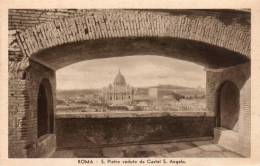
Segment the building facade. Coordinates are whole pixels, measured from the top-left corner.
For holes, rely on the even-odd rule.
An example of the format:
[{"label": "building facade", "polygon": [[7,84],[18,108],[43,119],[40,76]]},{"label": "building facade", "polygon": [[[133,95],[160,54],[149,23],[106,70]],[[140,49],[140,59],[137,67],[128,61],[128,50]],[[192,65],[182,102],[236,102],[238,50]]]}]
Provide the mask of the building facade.
[{"label": "building facade", "polygon": [[132,103],[134,94],[134,88],[127,84],[125,78],[122,74],[121,74],[120,69],[114,80],[113,84],[109,84],[109,86],[103,88],[103,95],[106,103],[110,105],[128,105]]}]

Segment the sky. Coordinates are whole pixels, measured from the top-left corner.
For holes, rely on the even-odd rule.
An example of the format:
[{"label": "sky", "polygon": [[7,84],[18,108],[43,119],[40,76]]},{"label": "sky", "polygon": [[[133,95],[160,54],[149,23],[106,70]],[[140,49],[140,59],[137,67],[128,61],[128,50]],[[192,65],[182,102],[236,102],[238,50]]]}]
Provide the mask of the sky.
[{"label": "sky", "polygon": [[139,87],[152,86],[161,84],[168,84],[184,86],[189,87],[200,87],[205,88],[206,82],[206,74],[204,70],[204,67],[190,62],[178,60],[173,58],[162,57],[162,56],[141,55],[139,56],[135,56],[119,57],[100,59],[88,60],[73,64],[58,70],[56,73],[57,81],[57,89],[61,90],[78,89],[82,89],[101,88],[108,85],[113,82],[114,79],[120,68],[121,73],[125,76],[126,82],[130,85],[135,87]]}]

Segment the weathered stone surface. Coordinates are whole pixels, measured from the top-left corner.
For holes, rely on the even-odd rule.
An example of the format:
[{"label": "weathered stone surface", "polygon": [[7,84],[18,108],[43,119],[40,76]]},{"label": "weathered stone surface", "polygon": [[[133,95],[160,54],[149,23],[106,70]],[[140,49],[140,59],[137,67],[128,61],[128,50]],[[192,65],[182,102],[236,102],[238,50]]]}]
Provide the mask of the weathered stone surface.
[{"label": "weathered stone surface", "polygon": [[148,118],[144,117],[130,118],[126,117],[124,118],[62,118],[56,119],[57,143],[58,148],[73,147],[82,147],[108,145],[122,144],[135,143],[139,143],[168,140],[182,138],[187,138],[208,137],[212,136],[213,132],[214,121],[212,117],[150,117]]},{"label": "weathered stone surface", "polygon": [[[68,10],[67,12],[59,10],[12,10],[9,10],[9,29],[18,29],[23,32],[17,34],[17,40],[23,52],[24,56],[29,56],[43,50],[60,45],[70,43],[76,43],[81,41],[111,38],[146,37],[165,37],[186,39],[205,43],[224,48],[241,54],[250,57],[250,24],[248,23],[250,19],[250,14],[246,13],[239,13],[235,14],[215,11],[205,13],[205,12],[197,10],[190,12],[179,10],[179,12],[165,11],[156,10],[152,11],[146,10]],[[225,14],[228,16],[229,20],[222,19]],[[18,26],[15,22],[19,22]],[[35,20],[30,22],[30,19]]]},{"label": "weathered stone surface", "polygon": [[[40,83],[43,78],[48,78],[52,85],[52,93],[54,98],[55,96],[56,85],[55,80],[55,73],[51,70],[39,64],[31,62],[30,66],[32,66],[26,70],[20,78],[14,77],[15,78],[9,77],[9,91],[8,95],[9,105],[9,143],[8,141],[9,149],[9,157],[36,157],[37,153],[34,147],[37,142],[37,101],[38,91]],[[52,109],[55,110],[55,101]],[[57,146],[53,144],[52,141],[53,146]]]},{"label": "weathered stone surface", "polygon": [[107,157],[120,158],[124,157],[124,153],[122,149],[120,148],[115,147],[113,148],[103,148],[102,151],[104,157]]},{"label": "weathered stone surface", "polygon": [[55,151],[55,153],[50,157],[55,158],[61,158],[59,157],[66,158],[73,158],[78,157],[73,154],[76,153],[70,150],[63,150],[61,151]]},{"label": "weathered stone surface", "polygon": [[[207,73],[206,95],[207,97],[207,108],[215,113],[219,112],[219,91],[224,82],[230,81],[236,85],[240,92],[239,104],[240,110],[239,108],[239,113],[238,124],[239,128],[235,135],[233,130],[229,131],[223,132],[221,136],[221,131],[215,134],[216,143],[217,143],[229,149],[233,149],[237,152],[246,156],[249,156],[250,152],[250,139],[251,141],[250,132],[250,124],[251,126],[250,119],[251,115],[250,114],[250,76],[250,63],[245,64],[236,66],[221,70],[208,70]],[[231,137],[228,139],[229,133],[231,131]]]},{"label": "weathered stone surface", "polygon": [[[176,143],[174,147],[180,147],[175,149],[175,151],[168,151],[166,147],[172,146],[172,143],[168,143],[137,145],[132,145],[112,147],[104,147],[96,148],[80,149],[60,150],[56,151],[52,157],[56,158],[73,157],[81,158],[86,157],[84,158],[93,157],[106,157],[110,158],[127,157],[146,157],[150,158],[154,157],[165,158],[171,158],[176,157],[180,158],[187,157],[194,157],[192,158],[201,157],[205,158],[210,157],[241,157],[241,156],[233,152],[225,150],[217,151],[205,151],[198,146],[190,146],[191,142],[179,142],[181,143]],[[207,141],[203,144],[207,144],[211,142]],[[217,146],[211,143],[209,145]],[[177,144],[182,144],[180,146]]]},{"label": "weathered stone surface", "polygon": [[212,141],[201,141],[197,142],[193,142],[193,144],[194,144],[201,149],[205,151],[222,151],[222,149],[218,146],[217,145],[212,143]]},{"label": "weathered stone surface", "polygon": [[125,117],[130,118],[141,117],[145,118],[150,117],[213,117],[214,115],[214,113],[206,111],[184,111],[180,112],[168,111],[144,111],[146,112],[134,111],[128,112],[122,111],[118,111],[116,112],[87,112],[85,113],[79,112],[75,114],[75,112],[71,113],[57,113],[56,117],[57,119],[70,118],[127,118]]}]

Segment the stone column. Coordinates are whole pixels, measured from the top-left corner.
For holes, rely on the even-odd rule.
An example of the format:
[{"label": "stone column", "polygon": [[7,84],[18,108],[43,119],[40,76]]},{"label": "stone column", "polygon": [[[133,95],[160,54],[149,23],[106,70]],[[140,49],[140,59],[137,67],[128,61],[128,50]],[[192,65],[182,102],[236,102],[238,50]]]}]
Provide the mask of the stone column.
[{"label": "stone column", "polygon": [[[47,146],[43,148],[39,148],[38,142],[39,140],[37,136],[37,102],[39,86],[43,78],[44,79],[48,79],[51,83],[53,98],[53,110],[55,115],[56,82],[55,71],[52,70],[40,64],[34,62],[30,62],[29,67],[24,71],[10,72],[9,75],[9,157],[40,157],[54,150],[56,145],[55,134],[48,138],[50,146]],[[54,134],[55,132],[55,122],[53,122],[54,126]]]},{"label": "stone column", "polygon": [[216,132],[215,135],[215,141],[225,147],[236,152],[241,154],[245,156],[250,156],[250,134],[251,126],[250,128],[251,121],[250,117],[251,113],[250,108],[250,62],[243,64],[226,68],[220,69],[206,69],[207,75],[207,89],[206,93],[207,101],[207,105],[208,111],[214,113],[215,117],[218,111],[219,103],[219,90],[223,84],[227,81],[231,81],[236,85],[240,92],[239,113],[239,119],[238,121],[239,125],[238,132],[232,132],[235,134],[231,134],[232,130],[224,132],[224,130],[220,132],[220,136],[219,133],[216,140]]}]

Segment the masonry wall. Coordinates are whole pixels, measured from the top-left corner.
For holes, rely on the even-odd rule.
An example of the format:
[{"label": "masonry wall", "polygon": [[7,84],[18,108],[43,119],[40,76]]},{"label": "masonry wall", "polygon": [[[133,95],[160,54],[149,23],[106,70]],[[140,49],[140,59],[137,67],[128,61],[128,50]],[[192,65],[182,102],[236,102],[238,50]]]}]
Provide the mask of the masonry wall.
[{"label": "masonry wall", "polygon": [[207,99],[207,108],[215,114],[218,110],[218,100],[219,90],[222,84],[226,81],[230,81],[234,83],[238,87],[240,91],[239,114],[238,128],[239,144],[238,146],[239,152],[245,156],[250,156],[250,144],[251,126],[250,99],[251,90],[250,87],[250,63],[234,66],[226,69],[216,70],[208,70],[207,73],[206,95]]},{"label": "masonry wall", "polygon": [[[30,102],[26,89],[26,80],[18,78],[13,78],[9,78],[8,103],[8,110],[9,108],[8,115],[8,128],[9,126],[8,135],[8,149],[9,157],[24,157],[28,154],[26,154],[26,149],[27,139],[26,132],[24,129],[26,126],[26,110],[27,112],[30,106]],[[10,73],[9,72],[9,77],[10,77]]]},{"label": "masonry wall", "polygon": [[214,117],[203,116],[199,117],[179,117],[163,116],[161,117],[135,117],[127,118],[129,117],[119,118],[60,118],[56,119],[56,124],[57,148],[69,148],[98,147],[116,145],[124,145],[156,142],[165,141],[170,141],[178,139],[192,138],[207,137],[212,140],[213,136]]},{"label": "masonry wall", "polygon": [[[55,76],[55,72],[39,64],[34,62],[30,62],[29,68],[25,71],[21,71],[20,75],[9,73],[9,143],[9,157],[35,157],[36,153],[37,133],[37,97],[40,83],[43,78],[47,78],[50,82],[52,86],[52,92],[54,100],[55,98],[55,91],[56,87]],[[55,110],[55,99],[54,101],[53,110]]]},{"label": "masonry wall", "polygon": [[[211,44],[215,46],[222,47],[250,58],[250,13],[240,12],[226,12],[215,10],[212,11],[190,10],[167,11],[165,10],[80,10],[28,10],[10,9],[9,12],[9,30],[17,30],[16,37],[19,41],[19,45],[22,49],[24,56],[21,63],[18,67],[26,66],[27,58],[40,51],[64,44],[90,40],[104,39],[108,38],[137,37],[141,38],[146,37],[166,37],[186,39]],[[17,63],[10,63],[10,66],[15,67]]]}]

